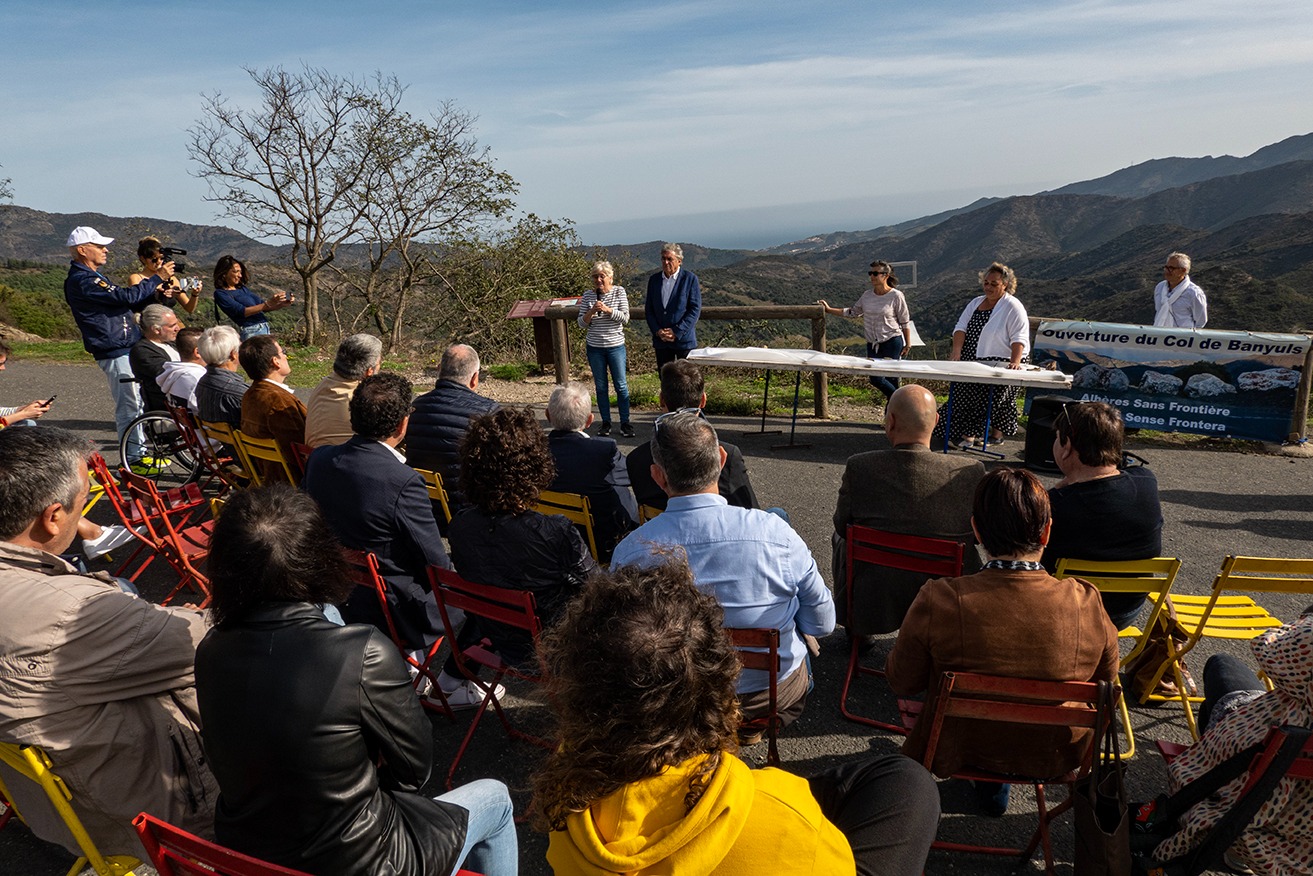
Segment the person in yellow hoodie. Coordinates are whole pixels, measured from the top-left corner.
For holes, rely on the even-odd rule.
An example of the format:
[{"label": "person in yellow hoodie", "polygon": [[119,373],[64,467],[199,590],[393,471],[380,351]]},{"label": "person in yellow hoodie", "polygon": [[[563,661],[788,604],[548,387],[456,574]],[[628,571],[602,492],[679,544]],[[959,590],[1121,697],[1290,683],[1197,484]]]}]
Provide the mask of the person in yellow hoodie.
[{"label": "person in yellow hoodie", "polygon": [[683,557],[672,556],[668,562],[651,568],[626,567],[592,576],[563,618],[543,639],[542,655],[558,727],[559,745],[534,780],[537,828],[551,832],[547,857],[556,875],[645,874],[737,876],[741,874],[920,874],[939,821],[939,798],[932,776],[917,763],[900,755],[856,759],[809,780],[775,768],[752,770],[736,756],[739,713],[735,684],[741,667],[723,626],[723,612],[714,598],[697,590]]}]

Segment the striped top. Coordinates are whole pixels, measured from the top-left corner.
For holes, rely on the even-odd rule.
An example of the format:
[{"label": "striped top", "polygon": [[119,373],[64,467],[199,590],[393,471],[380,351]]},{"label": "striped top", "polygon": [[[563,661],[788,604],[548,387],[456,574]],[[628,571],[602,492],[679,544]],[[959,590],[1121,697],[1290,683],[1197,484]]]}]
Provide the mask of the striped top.
[{"label": "striped top", "polygon": [[586,337],[587,347],[606,348],[620,346],[625,343],[624,326],[630,321],[628,297],[625,288],[616,284],[601,297],[602,304],[614,310],[612,314],[594,314],[590,324],[584,317],[591,310],[598,299],[598,291],[591,289],[585,292],[579,302],[578,323],[587,330]]}]

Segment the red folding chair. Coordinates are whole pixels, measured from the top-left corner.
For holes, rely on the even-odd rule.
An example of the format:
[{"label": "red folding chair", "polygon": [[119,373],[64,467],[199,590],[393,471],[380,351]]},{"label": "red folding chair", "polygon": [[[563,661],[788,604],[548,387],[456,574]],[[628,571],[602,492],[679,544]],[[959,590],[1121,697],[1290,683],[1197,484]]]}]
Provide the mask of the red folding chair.
[{"label": "red folding chair", "polygon": [[[452,643],[452,654],[460,673],[484,692],[484,699],[475,712],[468,730],[448,771],[445,787],[452,789],[454,774],[484,714],[491,705],[509,736],[549,750],[554,747],[554,742],[515,729],[510,723],[496,694],[498,683],[507,676],[539,684],[545,681],[541,673],[505,663],[486,639],[463,649],[456,647],[457,636],[449,615],[450,609],[460,609],[468,618],[477,617],[524,631],[532,637],[536,649],[541,629],[532,592],[475,584],[464,580],[455,571],[429,566],[429,574],[432,587],[447,635]],[[489,683],[477,675],[475,665],[490,669],[494,675]]]},{"label": "red folding chair", "polygon": [[[450,718],[454,716],[438,683],[436,671],[431,666],[444,640],[441,636],[428,648],[422,660],[417,660],[398,632],[387,599],[387,585],[380,573],[377,557],[374,553],[344,548],[343,552],[356,585],[370,590],[376,595],[386,626],[386,631],[403,658],[416,671],[412,682],[418,694],[427,682],[427,697],[421,693],[420,702],[424,708],[442,713]],[[435,695],[439,702],[435,703],[430,700]]]},{"label": "red folding chair", "polygon": [[[964,549],[961,543],[943,539],[897,534],[850,523],[846,534],[847,618],[854,619],[854,594],[857,588],[853,570],[859,562],[887,569],[924,574],[927,579],[941,577],[957,577],[961,575]],[[854,713],[848,707],[850,689],[855,676],[862,675],[885,677],[884,669],[861,666],[861,636],[851,636],[850,656],[841,694],[841,713],[849,720],[905,736],[907,731],[903,725],[883,721]]]},{"label": "red folding chair", "polygon": [[780,761],[777,746],[777,737],[780,721],[778,713],[777,691],[778,677],[781,663],[779,653],[779,630],[772,628],[725,628],[739,656],[743,669],[759,670],[768,673],[768,713],[764,716],[744,721],[739,730],[763,731],[768,739],[767,765],[778,766]]},{"label": "red folding chair", "polygon": [[[1088,745],[1076,769],[1063,776],[1039,776],[1003,775],[983,770],[967,769],[954,773],[953,778],[998,783],[1026,783],[1034,786],[1040,823],[1025,849],[997,847],[936,840],[932,848],[981,854],[1019,856],[1023,866],[1039,844],[1043,848],[1047,873],[1054,874],[1049,824],[1073,805],[1073,784],[1089,771],[1097,742],[1103,731],[1098,709],[1100,687],[1107,682],[1060,682],[1011,678],[964,672],[944,672],[932,699],[921,713],[919,720],[931,722],[923,763],[927,769],[931,768],[946,718],[1047,727],[1085,728],[1091,731]],[[1045,785],[1056,783],[1068,784],[1068,798],[1051,810],[1046,807]]]},{"label": "red folding chair", "polygon": [[304,872],[266,862],[215,844],[142,812],[131,821],[145,849],[149,860],[161,876],[310,876]]},{"label": "red folding chair", "polygon": [[[147,538],[155,547],[156,554],[164,559],[179,577],[178,583],[160,604],[167,605],[182,589],[191,588],[202,597],[201,607],[207,606],[210,600],[209,579],[197,567],[208,555],[213,525],[212,519],[199,524],[176,526],[167,511],[167,503],[152,481],[144,477],[125,470],[123,474],[125,483],[142,519]],[[201,507],[208,509],[208,503],[201,500]]]},{"label": "red folding chair", "polygon": [[197,418],[187,408],[175,404],[166,396],[167,408],[176,425],[186,447],[199,462],[204,474],[197,474],[204,479],[199,485],[202,490],[217,482],[221,496],[231,488],[239,488],[244,484],[233,468],[234,458],[221,454],[222,445],[213,443],[202,432]]},{"label": "red folding chair", "polygon": [[307,468],[309,458],[315,448],[307,444],[299,442],[291,442],[290,448],[292,460],[303,476]]},{"label": "red folding chair", "polygon": [[[134,535],[138,545],[114,573],[134,582],[159,554],[160,546],[145,527],[140,507],[122,494],[117,480],[100,454],[94,453],[88,458],[92,476],[99,484],[119,520]],[[159,493],[161,512],[182,523],[184,529],[189,525],[188,519],[199,519],[207,505],[197,484],[191,483]],[[127,571],[144,550],[150,552],[130,575]]]}]

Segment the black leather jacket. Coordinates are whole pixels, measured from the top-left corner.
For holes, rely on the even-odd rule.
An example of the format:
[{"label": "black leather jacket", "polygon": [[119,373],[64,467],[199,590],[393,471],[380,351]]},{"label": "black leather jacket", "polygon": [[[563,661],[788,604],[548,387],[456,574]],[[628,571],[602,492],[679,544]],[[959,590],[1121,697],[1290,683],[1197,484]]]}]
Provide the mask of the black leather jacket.
[{"label": "black leather jacket", "polygon": [[[416,794],[429,778],[433,756],[432,728],[421,709],[397,648],[372,626],[339,626],[327,621],[317,607],[302,603],[272,603],[210,631],[196,651],[196,679],[205,750],[220,787],[214,830],[221,844],[282,865],[326,876],[378,874],[401,876],[452,872],[465,840],[467,811]],[[373,765],[380,755],[386,764],[380,770]]]}]

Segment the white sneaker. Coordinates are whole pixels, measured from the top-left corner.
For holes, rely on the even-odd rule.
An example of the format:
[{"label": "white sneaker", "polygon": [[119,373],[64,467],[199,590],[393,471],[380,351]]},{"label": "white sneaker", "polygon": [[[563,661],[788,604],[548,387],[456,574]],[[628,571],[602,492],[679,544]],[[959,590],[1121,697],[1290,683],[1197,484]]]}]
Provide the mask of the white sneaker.
[{"label": "white sneaker", "polygon": [[94,560],[125,544],[134,538],[133,532],[121,525],[115,525],[103,526],[101,535],[97,538],[83,541],[82,548],[84,554],[88,560]]},{"label": "white sneaker", "polygon": [[[468,680],[452,691],[442,691],[448,706],[454,711],[465,710],[478,707],[484,700],[484,691],[472,682]],[[495,697],[499,700],[506,694],[504,686],[497,684],[493,692]],[[436,702],[437,698],[430,695]]]}]

